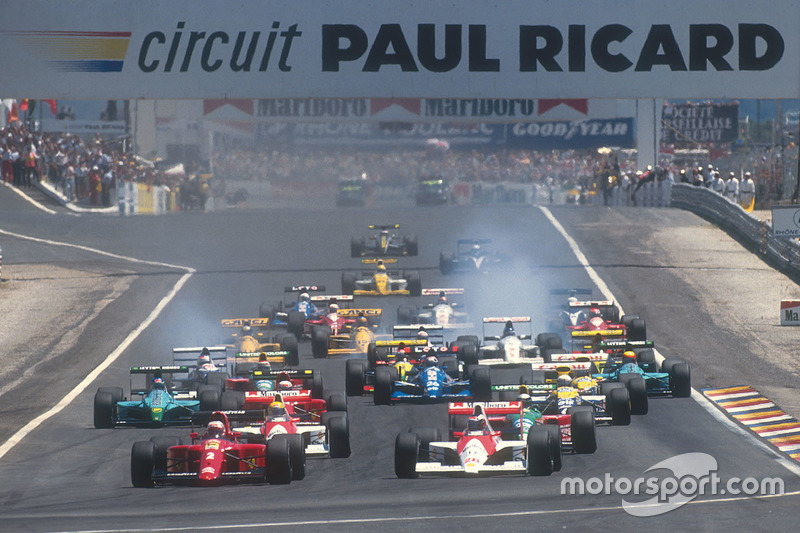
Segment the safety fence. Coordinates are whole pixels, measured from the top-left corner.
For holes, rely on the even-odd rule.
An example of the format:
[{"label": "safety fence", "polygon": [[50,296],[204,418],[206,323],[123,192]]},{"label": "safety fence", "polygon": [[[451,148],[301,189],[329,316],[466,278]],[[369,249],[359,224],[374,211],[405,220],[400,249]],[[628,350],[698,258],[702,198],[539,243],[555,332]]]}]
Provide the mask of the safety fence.
[{"label": "safety fence", "polygon": [[737,237],[751,249],[756,250],[783,271],[791,275],[800,275],[800,243],[794,239],[774,236],[771,221],[761,219],[749,213],[739,205],[711,190],[682,183],[673,185],[672,196],[672,206],[691,211],[708,220]]}]

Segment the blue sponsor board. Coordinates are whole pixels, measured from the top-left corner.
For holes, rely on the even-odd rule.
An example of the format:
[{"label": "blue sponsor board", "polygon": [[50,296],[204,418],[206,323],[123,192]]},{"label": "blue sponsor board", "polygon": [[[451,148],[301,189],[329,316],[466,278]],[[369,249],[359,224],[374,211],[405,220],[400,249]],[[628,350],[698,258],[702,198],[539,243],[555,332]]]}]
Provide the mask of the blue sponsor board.
[{"label": "blue sponsor board", "polygon": [[634,146],[633,118],[613,119],[593,119],[566,121],[547,121],[504,124],[382,123],[284,123],[258,124],[256,134],[257,140],[298,145],[315,145],[322,146],[351,145],[379,149],[399,146],[422,146],[430,139],[434,138],[447,141],[452,149],[473,149],[483,147],[504,147],[518,149],[545,150],[592,149],[604,146],[613,146],[625,148]]},{"label": "blue sponsor board", "polygon": [[633,118],[617,118],[613,119],[593,119],[566,121],[552,121],[520,123],[506,125],[506,140],[505,145],[509,148],[539,150],[591,149],[607,146],[626,148],[634,148],[634,135]]}]

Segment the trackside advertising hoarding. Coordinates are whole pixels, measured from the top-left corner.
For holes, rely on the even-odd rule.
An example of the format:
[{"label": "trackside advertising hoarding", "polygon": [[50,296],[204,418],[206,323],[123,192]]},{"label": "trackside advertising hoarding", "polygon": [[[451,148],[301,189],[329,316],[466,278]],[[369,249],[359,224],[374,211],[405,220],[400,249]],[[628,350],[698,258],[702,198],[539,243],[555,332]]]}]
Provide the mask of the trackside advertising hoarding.
[{"label": "trackside advertising hoarding", "polygon": [[462,98],[797,98],[800,79],[800,0],[727,0],[723,3],[682,0],[621,0],[597,2],[582,0],[480,0],[405,2],[338,0],[303,2],[276,0],[3,0],[0,33],[0,96],[11,98],[104,99],[361,97]]}]

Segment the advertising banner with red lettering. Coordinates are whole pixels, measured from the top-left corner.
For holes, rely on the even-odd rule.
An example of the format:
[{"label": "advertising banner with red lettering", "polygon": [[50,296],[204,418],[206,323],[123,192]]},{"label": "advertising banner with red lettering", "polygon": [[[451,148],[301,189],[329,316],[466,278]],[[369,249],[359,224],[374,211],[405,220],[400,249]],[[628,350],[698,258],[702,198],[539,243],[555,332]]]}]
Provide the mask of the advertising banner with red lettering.
[{"label": "advertising banner with red lettering", "polygon": [[797,98],[800,84],[800,0],[727,0],[723,3],[688,0],[618,0],[611,2],[564,0],[493,1],[489,0],[428,0],[416,3],[369,0],[321,0],[310,3],[282,0],[249,0],[243,3],[212,0],[4,0],[0,50],[0,96],[10,98],[72,99],[155,99],[374,98],[535,99],[636,98]]}]

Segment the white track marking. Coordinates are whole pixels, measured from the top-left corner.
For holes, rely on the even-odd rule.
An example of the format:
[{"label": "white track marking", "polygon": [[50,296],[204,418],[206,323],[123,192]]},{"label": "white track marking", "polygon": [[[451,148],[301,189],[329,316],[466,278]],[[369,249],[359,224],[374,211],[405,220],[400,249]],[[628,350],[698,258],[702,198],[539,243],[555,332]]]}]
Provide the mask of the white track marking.
[{"label": "white track marking", "polygon": [[32,205],[37,208],[49,214],[55,214],[57,212],[43,205],[37,201],[31,198],[26,194],[19,189],[8,184],[2,181],[2,184],[17,194]]},{"label": "white track marking", "polygon": [[[717,420],[735,432],[740,434],[753,444],[771,453],[781,465],[794,474],[800,476],[800,465],[770,447],[761,439],[751,432],[743,428],[731,420],[701,393],[693,388],[691,397]],[[625,315],[624,311],[618,301],[605,283],[591,266],[576,242],[545,206],[537,206],[566,241],[578,260],[586,271],[589,277],[595,284],[603,295],[604,299],[614,301],[620,309],[620,314]],[[655,357],[660,365],[665,358],[654,348]]]},{"label": "white track marking", "polygon": [[[305,526],[326,526],[364,524],[374,524],[389,522],[394,524],[413,521],[454,520],[496,519],[503,518],[540,516],[583,513],[595,513],[603,511],[619,512],[625,509],[621,506],[588,507],[584,508],[576,507],[565,509],[552,509],[499,513],[479,513],[442,516],[407,516],[321,520],[309,520],[289,522],[267,522],[246,524],[149,528],[131,528],[53,531],[49,533],[168,533],[188,531],[203,531],[236,530],[279,528]],[[692,506],[734,502],[773,499],[800,495],[800,490],[777,495],[751,496],[740,496],[716,499],[696,500],[688,502],[683,506]],[[657,507],[663,504],[656,503],[651,506]]]},{"label": "white track marking", "polygon": [[0,446],[0,459],[29,434],[46,421],[63,410],[121,355],[124,350],[153,322],[195,272],[193,268],[165,263],[143,260],[111,253],[79,245],[48,240],[19,234],[0,229],[0,234],[30,241],[72,248],[122,260],[137,263],[183,270],[185,274],[181,277],[172,289],[158,304],[143,322],[132,331],[115,350],[63,398],[54,406],[44,413],[35,418],[15,433]]}]

